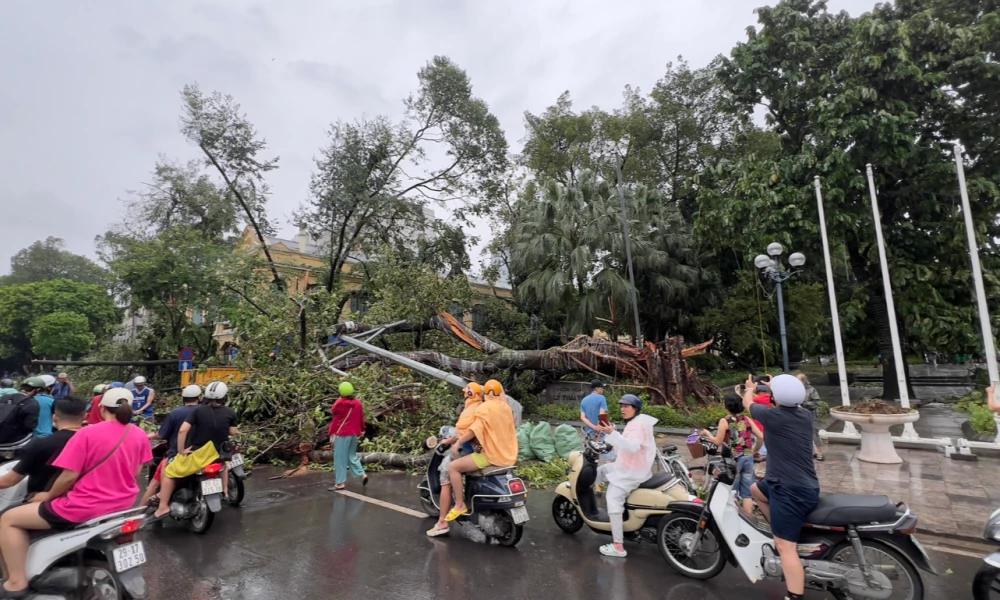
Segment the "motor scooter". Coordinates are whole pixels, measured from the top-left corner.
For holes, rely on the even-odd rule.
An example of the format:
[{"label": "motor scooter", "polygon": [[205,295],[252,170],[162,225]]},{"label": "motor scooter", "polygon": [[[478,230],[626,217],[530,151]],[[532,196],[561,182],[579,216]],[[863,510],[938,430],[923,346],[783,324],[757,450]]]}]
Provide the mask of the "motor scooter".
[{"label": "motor scooter", "polygon": [[[465,501],[471,512],[458,518],[459,522],[467,522],[478,528],[489,538],[494,539],[503,546],[513,547],[522,539],[524,523],[530,520],[526,506],[527,488],[523,481],[512,473],[516,467],[489,467],[485,469],[465,474],[466,482],[464,489]],[[421,505],[428,516],[438,518],[440,510],[439,500],[441,492],[439,467],[450,445],[437,443],[436,439],[427,444],[434,450],[424,478],[418,486]]]},{"label": "motor scooter", "polygon": [[[594,486],[600,456],[609,451],[609,446],[601,441],[587,439],[584,443],[584,450],[571,452],[569,459],[571,469],[568,480],[556,486],[552,508],[552,515],[558,527],[567,533],[574,534],[586,524],[594,532],[611,535],[611,525],[607,512],[598,507]],[[623,529],[626,540],[655,542],[657,527],[661,518],[669,512],[668,505],[672,502],[692,499],[685,485],[672,471],[655,474],[627,496],[623,518]]]},{"label": "motor scooter", "polygon": [[[224,465],[220,462],[214,462],[195,474],[178,480],[169,502],[169,517],[178,521],[185,522],[193,532],[201,534],[207,532],[213,523],[215,513],[220,512],[222,505],[222,485],[221,472]],[[149,501],[149,507],[155,507],[158,501],[154,495]]]},{"label": "motor scooter", "polygon": [[30,592],[26,598],[33,600],[65,600],[80,598],[126,598],[138,599],[146,597],[146,585],[139,566],[148,561],[143,543],[135,539],[136,534],[148,523],[145,506],[118,512],[91,520],[66,531],[40,533],[34,535],[28,550],[26,566]]},{"label": "motor scooter", "polygon": [[[918,519],[902,502],[895,504],[885,495],[821,495],[816,507],[807,518],[797,548],[805,570],[806,589],[828,592],[837,600],[849,600],[853,598],[923,600],[924,586],[918,568],[936,574],[925,551],[914,535]],[[744,512],[736,502],[734,489],[736,463],[728,446],[722,445],[720,457],[708,462],[709,480],[707,502],[677,502],[670,505],[671,514],[661,519],[657,533],[657,542],[662,555],[673,569],[686,577],[705,580],[719,575],[727,562],[742,569],[752,582],[783,577],[781,561],[769,526]]]},{"label": "motor scooter", "polygon": [[241,453],[237,452],[234,445],[231,452],[223,452],[221,459],[226,462],[228,476],[228,493],[227,500],[231,506],[239,506],[242,502],[245,496],[245,486],[244,481],[248,479],[252,476],[252,471],[245,468],[245,460]]},{"label": "motor scooter", "polygon": [[[974,578],[973,587],[973,600],[1000,600],[1000,549],[984,557],[983,562]],[[994,542],[1000,542],[1000,508],[992,513],[985,527],[983,537],[987,540]]]},{"label": "motor scooter", "polygon": [[[33,433],[14,443],[0,445],[0,460],[4,464],[0,464],[0,477],[10,473],[19,462],[16,458],[18,452],[24,448],[34,438]],[[22,504],[26,500],[28,484],[28,477],[24,477],[15,485],[0,491],[0,512],[10,507]]]}]

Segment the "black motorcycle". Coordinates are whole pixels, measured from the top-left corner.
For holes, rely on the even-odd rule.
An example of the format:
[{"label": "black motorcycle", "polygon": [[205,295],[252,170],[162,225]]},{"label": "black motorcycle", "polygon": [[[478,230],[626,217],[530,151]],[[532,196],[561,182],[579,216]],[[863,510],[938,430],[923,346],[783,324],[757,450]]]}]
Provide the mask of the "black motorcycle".
[{"label": "black motorcycle", "polygon": [[[523,534],[523,525],[529,518],[525,502],[527,488],[523,481],[512,474],[515,467],[490,467],[466,475],[466,484],[464,488],[465,501],[471,512],[458,519],[478,527],[487,537],[497,540],[503,546],[516,546]],[[439,475],[439,467],[450,445],[436,445],[424,479],[418,486],[421,505],[429,516],[437,518],[440,512],[439,501],[441,490]]]}]

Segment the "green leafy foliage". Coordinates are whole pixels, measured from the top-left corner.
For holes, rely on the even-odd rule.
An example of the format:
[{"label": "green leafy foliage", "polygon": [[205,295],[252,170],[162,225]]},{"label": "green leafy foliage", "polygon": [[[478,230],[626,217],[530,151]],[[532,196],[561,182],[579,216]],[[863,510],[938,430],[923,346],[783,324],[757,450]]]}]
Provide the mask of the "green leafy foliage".
[{"label": "green leafy foliage", "polygon": [[109,283],[109,277],[107,272],[88,258],[68,252],[62,239],[50,236],[43,241],[37,241],[30,246],[17,252],[11,259],[11,273],[0,278],[0,285],[6,285],[38,282],[59,279],[64,279],[106,287]]},{"label": "green leafy foliage", "polygon": [[568,461],[559,457],[557,457],[548,462],[538,461],[528,461],[519,463],[516,468],[515,474],[525,480],[532,489],[544,489],[553,487],[566,480],[571,467]]},{"label": "green leafy foliage", "polygon": [[[105,289],[97,286],[61,279],[23,284],[0,286],[0,346],[10,358],[15,358],[24,364],[39,351],[33,347],[32,338],[37,320],[54,313],[70,313],[82,317],[87,323],[90,334],[98,340],[106,336],[111,326],[117,323],[119,317],[113,301]],[[43,335],[44,342],[49,343],[48,337]],[[71,319],[75,328],[77,322]]]},{"label": "green leafy foliage", "polygon": [[[727,414],[723,406],[719,405],[714,405],[693,411],[689,414],[685,414],[672,407],[646,405],[643,409],[644,413],[652,416],[657,419],[656,427],[673,428],[704,428],[717,425],[719,420]],[[529,417],[535,418],[568,421],[579,421],[580,413],[578,405],[560,404],[545,404],[537,407]],[[611,411],[611,422],[622,423],[621,416],[615,411]],[[609,406],[613,402],[609,398]]]},{"label": "green leafy foliage", "polygon": [[48,314],[40,317],[33,322],[31,336],[32,349],[34,353],[54,358],[69,357],[78,358],[92,348],[96,341],[96,337],[90,329],[90,324],[86,316],[75,312],[62,311]]},{"label": "green leafy foliage", "polygon": [[974,406],[970,411],[970,423],[974,431],[980,434],[996,434],[997,430],[996,422],[994,417],[994,413],[985,407],[979,406]]}]

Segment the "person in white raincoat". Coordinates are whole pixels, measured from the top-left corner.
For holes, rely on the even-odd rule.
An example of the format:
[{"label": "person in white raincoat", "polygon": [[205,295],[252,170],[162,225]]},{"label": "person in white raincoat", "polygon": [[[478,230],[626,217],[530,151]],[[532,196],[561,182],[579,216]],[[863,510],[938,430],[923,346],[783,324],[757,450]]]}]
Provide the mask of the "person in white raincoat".
[{"label": "person in white raincoat", "polygon": [[636,395],[626,394],[618,402],[627,425],[622,433],[617,432],[612,425],[598,426],[596,430],[606,435],[605,442],[613,446],[617,454],[615,462],[598,467],[596,483],[608,483],[606,495],[607,510],[612,529],[612,543],[600,547],[600,552],[606,556],[623,557],[627,555],[623,545],[623,521],[624,505],[628,495],[651,477],[656,451],[653,427],[657,421],[654,417],[641,414],[642,402]]}]

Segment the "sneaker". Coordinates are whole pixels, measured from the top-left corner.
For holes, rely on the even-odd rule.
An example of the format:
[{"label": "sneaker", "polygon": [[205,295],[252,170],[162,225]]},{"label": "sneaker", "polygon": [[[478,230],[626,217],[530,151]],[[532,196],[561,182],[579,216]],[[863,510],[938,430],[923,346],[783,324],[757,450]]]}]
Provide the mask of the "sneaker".
[{"label": "sneaker", "polygon": [[600,553],[605,556],[614,557],[618,557],[623,558],[627,556],[627,552],[623,550],[624,551],[619,551],[611,544],[607,544],[600,547]]}]

